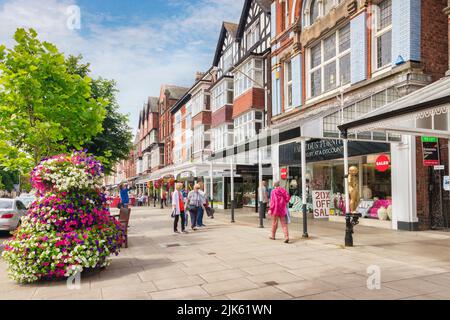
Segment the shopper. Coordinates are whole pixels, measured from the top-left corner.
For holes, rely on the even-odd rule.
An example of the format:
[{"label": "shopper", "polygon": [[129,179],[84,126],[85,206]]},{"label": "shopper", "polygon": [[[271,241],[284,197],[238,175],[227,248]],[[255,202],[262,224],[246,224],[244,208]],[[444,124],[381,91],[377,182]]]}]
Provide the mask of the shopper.
[{"label": "shopper", "polygon": [[261,214],[264,219],[266,218],[267,204],[268,206],[269,198],[267,188],[267,182],[263,180],[260,188],[258,191],[258,197],[260,197],[259,202],[260,206]]},{"label": "shopper", "polygon": [[128,185],[121,184],[119,187],[120,195],[121,202],[124,208],[128,208],[130,200],[129,199],[129,191]]},{"label": "shopper", "polygon": [[203,208],[203,204],[204,202],[202,194],[200,192],[200,185],[196,184],[193,191],[189,192],[187,199],[188,208],[190,213],[191,222],[191,226],[192,230],[197,231],[198,213],[200,208]]},{"label": "shopper", "polygon": [[181,191],[183,186],[181,183],[177,183],[176,188],[172,195],[172,214],[174,218],[174,231],[175,233],[179,233],[178,228],[178,223],[181,216],[181,230],[183,233],[187,233],[185,230],[185,217],[186,219],[185,212],[185,204],[183,195]]},{"label": "shopper", "polygon": [[287,222],[287,218],[288,210],[287,206],[290,200],[289,194],[284,188],[280,187],[280,182],[274,182],[274,189],[271,194],[269,215],[270,214],[272,218],[272,233],[270,239],[275,240],[275,237],[278,226],[278,221],[280,219],[285,239],[285,243],[289,243],[289,235]]},{"label": "shopper", "polygon": [[199,183],[200,188],[199,191],[202,197],[202,205],[199,209],[198,211],[197,224],[198,227],[205,227],[207,226],[203,224],[204,208],[206,208],[206,195],[204,191],[204,185],[203,183]]}]

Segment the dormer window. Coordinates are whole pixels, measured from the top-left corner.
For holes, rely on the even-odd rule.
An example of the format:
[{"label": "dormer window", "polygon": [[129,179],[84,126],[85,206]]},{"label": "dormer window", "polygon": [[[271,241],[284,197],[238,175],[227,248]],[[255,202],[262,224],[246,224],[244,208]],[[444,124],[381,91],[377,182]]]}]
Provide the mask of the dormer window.
[{"label": "dormer window", "polygon": [[309,26],[315,23],[317,19],[326,15],[331,11],[331,9],[338,5],[342,0],[308,0],[309,4],[305,6],[304,16],[305,26]]}]

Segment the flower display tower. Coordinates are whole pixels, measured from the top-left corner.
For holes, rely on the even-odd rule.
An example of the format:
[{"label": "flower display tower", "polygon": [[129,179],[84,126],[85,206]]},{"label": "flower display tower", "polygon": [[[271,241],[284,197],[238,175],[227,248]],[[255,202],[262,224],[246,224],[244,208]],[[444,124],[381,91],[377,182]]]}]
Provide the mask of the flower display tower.
[{"label": "flower display tower", "polygon": [[5,243],[5,248],[2,256],[8,265],[8,271],[11,278],[21,283],[29,283],[44,279],[66,278],[87,269],[95,269],[106,267],[109,263],[108,257],[113,254],[118,255],[123,241],[123,233],[120,223],[111,216],[106,203],[105,195],[100,192],[100,188],[103,175],[103,167],[98,161],[82,152],[76,152],[70,155],[60,155],[42,161],[33,171],[31,175],[32,185],[37,191],[38,197],[21,221],[21,225],[14,234],[13,238]]}]

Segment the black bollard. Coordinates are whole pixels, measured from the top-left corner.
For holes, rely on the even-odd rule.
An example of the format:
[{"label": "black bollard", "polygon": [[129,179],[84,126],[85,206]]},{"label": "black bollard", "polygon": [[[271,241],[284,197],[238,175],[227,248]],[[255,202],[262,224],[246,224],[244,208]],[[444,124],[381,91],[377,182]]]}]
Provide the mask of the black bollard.
[{"label": "black bollard", "polygon": [[235,223],[235,200],[232,200],[231,203],[231,223]]},{"label": "black bollard", "polygon": [[346,225],[345,242],[345,246],[348,247],[353,247],[353,240],[354,226],[358,225],[359,223],[359,218],[363,215],[359,214],[353,214],[347,213],[346,216]]}]

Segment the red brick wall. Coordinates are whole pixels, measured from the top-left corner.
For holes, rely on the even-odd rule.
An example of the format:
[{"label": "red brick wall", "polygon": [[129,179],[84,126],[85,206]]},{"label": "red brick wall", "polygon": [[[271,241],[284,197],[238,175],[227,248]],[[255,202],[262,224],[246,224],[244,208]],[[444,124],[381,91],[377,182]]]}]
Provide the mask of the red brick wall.
[{"label": "red brick wall", "polygon": [[194,117],[192,119],[192,128],[194,128],[201,124],[206,125],[211,125],[212,116],[210,111],[202,112],[201,112]]},{"label": "red brick wall", "polygon": [[254,108],[264,110],[264,89],[254,88],[249,90],[245,93],[237,98],[234,102],[233,113],[233,119],[244,113]]},{"label": "red brick wall", "polygon": [[448,58],[449,40],[449,33],[448,18],[443,11],[447,6],[447,0],[424,0],[421,2],[422,10],[422,21],[421,44],[421,49],[422,61],[424,65],[424,72],[433,75],[433,82],[443,77],[449,66]]},{"label": "red brick wall", "polygon": [[212,127],[216,127],[228,122],[232,122],[233,110],[233,106],[231,105],[226,105],[217,111],[212,114]]}]

